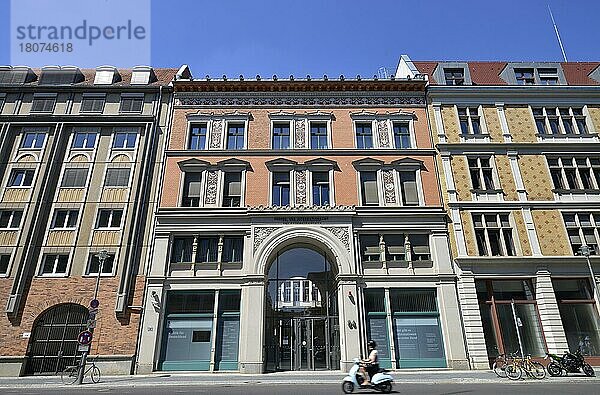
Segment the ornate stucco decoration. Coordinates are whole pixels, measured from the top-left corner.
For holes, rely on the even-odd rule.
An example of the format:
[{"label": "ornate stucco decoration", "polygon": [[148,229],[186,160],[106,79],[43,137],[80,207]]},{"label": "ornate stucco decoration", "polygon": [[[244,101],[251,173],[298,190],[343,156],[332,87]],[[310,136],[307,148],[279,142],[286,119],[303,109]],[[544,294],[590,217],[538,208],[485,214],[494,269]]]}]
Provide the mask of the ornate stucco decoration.
[{"label": "ornate stucco decoration", "polygon": [[382,173],[383,182],[384,190],[384,199],[386,204],[396,204],[396,195],[395,190],[394,175],[393,170],[389,170],[383,170]]},{"label": "ornate stucco decoration", "polygon": [[335,94],[319,95],[315,94],[293,95],[268,95],[252,93],[246,94],[238,92],[230,95],[219,93],[212,94],[204,92],[200,93],[186,93],[178,94],[175,100],[175,105],[182,106],[267,106],[275,107],[286,106],[306,106],[361,107],[404,106],[425,106],[425,95],[408,94],[404,95],[400,92],[387,94],[378,92],[371,95],[367,94]]},{"label": "ornate stucco decoration", "polygon": [[316,212],[314,211],[323,212],[353,211],[356,206],[346,206],[342,205],[338,206],[301,206],[297,207],[283,206],[268,206],[260,205],[258,206],[253,206],[248,208],[248,211],[257,211],[261,212],[272,211],[295,212]]},{"label": "ornate stucco decoration", "polygon": [[215,171],[207,171],[207,179],[205,204],[209,205],[217,203],[218,179],[218,173]]},{"label": "ornate stucco decoration", "polygon": [[377,126],[378,134],[380,145],[383,148],[389,148],[390,146],[389,131],[389,125],[387,120],[378,120],[377,122]]},{"label": "ornate stucco decoration", "polygon": [[303,119],[298,119],[295,123],[294,137],[295,147],[296,148],[306,148],[305,145],[305,140],[306,140],[305,136],[306,130],[305,132],[306,121]]},{"label": "ornate stucco decoration", "polygon": [[307,205],[307,170],[298,170],[295,172],[296,194],[296,205]]},{"label": "ornate stucco decoration", "polygon": [[254,230],[253,251],[256,252],[258,248],[268,236],[274,232],[279,228],[277,227],[255,227]]},{"label": "ornate stucco decoration", "polygon": [[213,149],[217,149],[221,148],[221,142],[223,126],[223,121],[221,120],[215,120],[212,125],[212,128],[210,138],[210,148]]},{"label": "ornate stucco decoration", "polygon": [[323,227],[330,232],[340,240],[346,249],[346,250],[350,252],[350,240],[348,228],[344,227]]}]

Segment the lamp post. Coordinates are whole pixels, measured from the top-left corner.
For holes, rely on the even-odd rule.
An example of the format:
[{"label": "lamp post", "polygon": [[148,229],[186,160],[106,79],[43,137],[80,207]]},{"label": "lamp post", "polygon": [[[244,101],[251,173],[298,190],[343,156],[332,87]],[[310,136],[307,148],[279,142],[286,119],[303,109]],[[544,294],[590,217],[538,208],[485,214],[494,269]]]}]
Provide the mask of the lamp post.
[{"label": "lamp post", "polygon": [[[95,286],[93,300],[95,304],[98,296],[100,280],[101,275],[105,261],[109,258],[108,252],[106,250],[102,250],[95,256],[98,260],[99,263]],[[85,371],[85,367],[91,344],[89,344],[86,349],[81,356],[80,367],[79,372],[78,370],[77,385],[82,385]],[[88,319],[88,323],[96,317],[94,312],[92,318],[92,313],[90,310],[90,315]],[[93,333],[93,328],[90,324],[87,329],[87,330]],[[98,307],[91,304],[90,307],[96,308]]]},{"label": "lamp post", "polygon": [[589,273],[591,277],[592,285],[592,290],[594,294],[595,300],[596,298],[596,303],[600,303],[600,298],[598,295],[597,287],[595,279],[595,274],[592,267],[590,259],[591,251],[590,247],[587,245],[582,245],[579,249],[579,253],[584,256],[585,256],[588,267]]}]

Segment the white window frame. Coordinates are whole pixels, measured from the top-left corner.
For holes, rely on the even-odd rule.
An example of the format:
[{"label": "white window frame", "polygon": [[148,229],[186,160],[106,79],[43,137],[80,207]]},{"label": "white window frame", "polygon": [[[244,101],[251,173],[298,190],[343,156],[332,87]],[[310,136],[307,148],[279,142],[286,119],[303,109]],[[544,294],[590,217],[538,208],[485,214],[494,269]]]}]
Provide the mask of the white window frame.
[{"label": "white window frame", "polygon": [[[306,141],[307,149],[312,150],[327,150],[332,149],[332,137],[331,122],[331,118],[323,119],[319,117],[307,117],[307,139]],[[312,148],[311,125],[314,123],[324,123],[326,127],[326,132],[327,148]]]},{"label": "white window frame", "polygon": [[[52,219],[50,226],[50,231],[59,230],[72,230],[77,228],[80,218],[80,209],[66,208],[59,207],[54,209]],[[58,211],[68,211],[67,215],[65,218],[65,224],[61,224],[64,226],[56,227],[56,216]],[[68,224],[70,219],[72,210],[77,212],[77,217],[74,226],[70,227],[63,225]]]},{"label": "white window frame", "polygon": [[[94,230],[111,231],[115,231],[123,229],[123,225],[126,220],[125,215],[126,217],[126,210],[123,208],[101,207],[97,209],[96,216],[94,224]],[[109,224],[112,224],[113,216],[114,211],[118,211],[117,210],[122,212],[121,215],[121,224],[117,227],[112,226],[104,227],[100,227],[99,223],[101,211],[111,211],[109,218]]]},{"label": "white window frame", "polygon": [[[81,99],[79,112],[83,114],[102,114],[104,111],[106,104],[106,94],[102,93],[83,93]],[[83,104],[86,99],[103,99],[103,101],[102,108],[98,111],[84,111],[83,108]]]},{"label": "white window frame", "polygon": [[[122,188],[120,189],[128,188],[130,187],[133,177],[133,171],[134,169],[130,166],[116,166],[112,165],[114,166],[107,166],[104,173],[102,183],[103,188],[108,188],[115,189]],[[129,175],[127,185],[123,185],[113,186],[106,185],[107,177],[109,170],[113,170],[111,169],[128,169],[129,171]]]},{"label": "white window frame", "polygon": [[[587,106],[577,107],[565,105],[563,106],[558,105],[554,106],[530,106],[530,110],[534,121],[534,126],[537,136],[543,138],[570,137],[586,137],[594,133],[591,123],[591,118]],[[568,109],[569,113],[569,120],[574,131],[574,133],[567,134],[563,122],[566,121],[563,114],[560,113],[560,109]],[[552,134],[552,130],[550,124],[550,118],[556,119],[558,123],[558,134]],[[586,129],[586,133],[580,133],[577,123],[577,118],[583,118]],[[545,130],[546,133],[540,133],[537,127],[537,120],[543,118]],[[582,115],[575,115],[573,109],[581,109]],[[533,110],[542,110],[542,115],[536,115]]]},{"label": "white window frame", "polygon": [[[417,168],[408,167],[402,168],[394,169],[394,177],[397,200],[398,206],[405,207],[419,207],[425,205],[424,198],[421,175],[421,169]],[[415,172],[416,191],[417,190],[418,205],[405,205],[402,198],[402,188],[401,177],[400,172]]]},{"label": "white window frame", "polygon": [[[516,228],[512,216],[510,212],[474,212],[470,214],[473,225],[473,234],[475,238],[475,245],[479,256],[490,257],[501,257],[518,256],[519,254]],[[497,229],[500,233],[500,245],[501,255],[492,255],[491,245],[489,237],[488,229]],[[484,254],[480,251],[477,242],[477,229],[483,229],[487,250]],[[514,253],[513,255],[509,255],[504,236],[504,229],[510,229],[510,231]],[[499,226],[495,227],[488,226],[485,217],[487,215],[494,215]],[[502,227],[501,216],[508,216],[508,220],[510,228]],[[476,215],[480,217],[482,222],[483,228],[476,227],[475,224],[475,217]]]},{"label": "white window frame", "polygon": [[[359,200],[361,206],[370,207],[381,207],[385,206],[383,198],[383,187],[382,189],[383,182],[382,178],[381,169],[361,168],[360,170],[356,171],[358,191]],[[376,176],[377,189],[378,193],[378,205],[365,205],[364,198],[362,194],[362,186],[361,173],[364,172],[375,172]]]},{"label": "white window frame", "polygon": [[295,194],[294,192],[295,188],[293,187],[294,183],[293,181],[295,176],[295,170],[286,167],[280,169],[274,168],[269,170],[269,201],[271,206],[275,206],[273,197],[274,179],[274,173],[289,173],[289,206],[284,206],[280,205],[276,207],[291,207],[295,206]]},{"label": "white window frame", "polygon": [[[205,193],[206,186],[207,170],[191,170],[184,170],[180,171],[179,195],[178,202],[178,207],[191,209],[195,208],[204,207]],[[198,206],[184,206],[183,203],[185,187],[185,179],[186,173],[200,173],[200,191],[199,202]]]},{"label": "white window frame", "polygon": [[[31,108],[30,112],[34,114],[51,114],[55,111],[57,103],[57,94],[38,93],[34,93],[31,104]],[[34,106],[34,101],[37,99],[53,99],[53,105],[51,110],[47,111],[35,111],[33,110]]]},{"label": "white window frame", "polygon": [[[111,152],[127,152],[136,151],[140,142],[141,136],[139,129],[135,128],[114,128],[112,133],[110,146]],[[133,148],[129,148],[125,147],[113,147],[116,139],[116,135],[120,133],[133,134],[137,135],[136,136],[136,140]]]},{"label": "white window frame", "polygon": [[10,276],[11,271],[13,264],[13,255],[12,251],[0,251],[0,256],[8,256],[9,261],[7,267],[6,271],[7,272],[3,273],[0,272],[0,278],[5,278]]},{"label": "white window frame", "polygon": [[[94,151],[98,146],[100,138],[100,133],[99,129],[95,128],[91,128],[87,129],[83,128],[77,128],[73,130],[69,144],[70,151],[85,151],[87,152]],[[88,135],[94,134],[96,135],[94,147],[90,148],[82,147],[74,147],[75,139],[77,134],[86,134],[86,138],[85,140],[87,144]]]},{"label": "white window frame", "polygon": [[[54,252],[52,253],[42,253],[40,258],[39,265],[37,273],[38,273],[38,277],[68,277],[70,272],[70,268],[72,260],[72,254],[68,252]],[[55,260],[53,269],[53,273],[43,273],[44,262],[46,256],[55,256]],[[64,273],[57,273],[55,272],[58,262],[58,257],[61,255],[67,255],[67,264]]]},{"label": "white window frame", "polygon": [[[20,229],[23,222],[25,218],[26,211],[24,210],[2,208],[1,210],[0,208],[0,213],[3,212],[11,212],[9,220],[8,227],[4,228],[0,228],[0,231],[15,231]],[[14,222],[14,216],[15,212],[21,212],[21,216],[18,227],[14,227],[13,220]]]},{"label": "white window frame", "polygon": [[[225,135],[222,136],[223,144],[223,150],[230,152],[242,151],[248,149],[248,117],[240,118],[234,117],[236,118],[227,118],[224,123],[224,130],[221,132]],[[230,124],[243,124],[244,128],[243,143],[243,147],[240,149],[236,149],[232,150],[228,149],[228,145],[229,137],[228,132]],[[207,139],[207,145],[209,142]]]},{"label": "white window frame", "polygon": [[[374,119],[353,119],[352,122],[353,127],[354,147],[356,149],[362,149],[367,150],[378,149],[380,145],[376,130],[376,123]],[[366,124],[371,124],[371,130],[372,148],[358,148],[357,139],[357,123]]]},{"label": "white window frame", "polygon": [[[469,174],[469,180],[470,180],[472,189],[478,191],[496,191],[501,190],[501,188],[494,158],[496,158],[492,155],[466,155],[467,163],[467,167]],[[469,165],[469,160],[474,158],[477,162],[477,167],[479,180],[481,185],[485,185],[485,179],[483,171],[483,167],[481,163],[481,159],[488,159],[492,174],[492,179],[493,185],[491,189],[482,188],[476,189],[472,182],[471,175],[471,168]]]},{"label": "white window frame", "polygon": [[[32,189],[35,184],[37,172],[35,168],[14,167],[13,166],[8,173],[8,177],[7,182],[5,186],[8,189]],[[16,171],[25,171],[23,172],[32,171],[33,175],[31,185],[27,186],[23,185],[23,183],[19,185],[10,185],[10,184],[13,174]],[[23,177],[23,178],[22,182],[24,182],[26,177]]]},{"label": "white window frame", "polygon": [[[188,129],[187,136],[185,144],[185,150],[189,151],[193,151],[197,150],[201,151],[205,151],[209,149],[210,139],[210,127],[209,129],[210,122],[208,119],[203,121],[194,121],[188,122]],[[205,125],[206,132],[205,141],[204,147],[198,148],[190,148],[190,144],[192,135],[192,130],[194,127],[199,125]]]},{"label": "white window frame", "polygon": [[[47,128],[23,128],[20,134],[20,139],[18,147],[19,151],[39,151],[44,150],[48,140],[49,136],[49,132]],[[23,147],[24,138],[26,134],[45,134],[44,141],[42,147],[38,148],[32,147]]]},{"label": "white window frame", "polygon": [[[292,118],[277,118],[270,120],[270,148],[274,150],[280,150],[285,151],[292,150],[296,148],[294,142],[294,129],[295,124]],[[288,148],[274,148],[274,143],[273,145],[275,135],[274,134],[275,124],[285,124],[286,122],[289,126],[289,144]]]},{"label": "white window frame", "polygon": [[[489,136],[482,106],[477,104],[477,106],[466,104],[456,104],[455,107],[455,111],[458,121],[458,125],[461,137],[466,138],[483,138]],[[466,117],[468,125],[468,130],[466,134],[462,132],[461,121],[461,117]],[[480,133],[474,133],[473,124],[473,118],[476,117],[479,119],[479,125]],[[458,109],[466,109],[466,115],[461,115]],[[473,115],[472,110],[476,109],[477,113]]]},{"label": "white window frame", "polygon": [[[394,149],[400,150],[415,149],[416,147],[416,140],[414,126],[414,121],[412,120],[390,119],[391,127],[391,144]],[[402,147],[397,147],[395,138],[394,127],[395,124],[408,124],[409,137],[410,141],[410,147],[406,148]]]},{"label": "white window frame", "polygon": [[[219,171],[219,191],[218,195],[219,199],[219,206],[229,208],[240,208],[245,206],[245,201],[244,197],[245,193],[245,185],[246,169],[223,169]],[[240,188],[240,203],[239,207],[224,206],[223,203],[225,196],[225,186],[226,173],[241,173]]]},{"label": "white window frame", "polygon": [[313,195],[312,191],[313,185],[313,173],[317,172],[322,173],[327,173],[328,177],[329,197],[329,205],[320,205],[323,207],[330,207],[335,206],[334,198],[333,183],[333,177],[334,173],[333,169],[327,169],[309,168],[308,171],[308,175],[307,180],[309,188],[308,195],[310,195],[308,198],[309,205],[314,206],[315,204],[313,200]]},{"label": "white window frame", "polygon": [[[90,185],[89,184],[93,171],[90,167],[91,166],[64,166],[61,170],[59,181],[59,185],[58,188],[61,189],[81,189],[86,188]],[[62,185],[64,177],[64,174],[67,169],[86,169],[87,171],[87,176],[86,181],[84,186],[64,186]]]},{"label": "white window frame", "polygon": [[[84,277],[97,277],[99,273],[95,272],[90,272],[90,269],[92,258],[99,253],[97,252],[89,252],[87,261],[86,265],[84,269]],[[100,277],[111,277],[115,276],[117,263],[117,255],[115,252],[109,251],[108,254],[113,256],[113,264],[110,273],[100,273]]]},{"label": "white window frame", "polygon": [[[590,220],[591,228],[593,228],[594,236],[596,243],[596,249],[592,251],[592,255],[596,255],[600,254],[600,233],[599,229],[600,225],[600,221],[596,222],[596,216],[600,217],[600,212],[589,211],[581,212],[563,212],[563,221],[567,235],[570,247],[573,248],[568,231],[570,229],[577,229],[580,239],[582,247],[584,245],[589,246],[586,241],[581,222],[580,216],[586,215]],[[564,219],[564,215],[574,215],[575,219],[576,227],[568,227],[566,222]],[[573,253],[575,255],[579,255],[574,252]]]},{"label": "white window frame", "polygon": [[[119,114],[143,114],[144,111],[145,97],[144,93],[121,93],[119,103]],[[142,104],[140,110],[141,111],[123,111],[122,109],[122,105],[123,99],[140,99],[142,100]]]}]

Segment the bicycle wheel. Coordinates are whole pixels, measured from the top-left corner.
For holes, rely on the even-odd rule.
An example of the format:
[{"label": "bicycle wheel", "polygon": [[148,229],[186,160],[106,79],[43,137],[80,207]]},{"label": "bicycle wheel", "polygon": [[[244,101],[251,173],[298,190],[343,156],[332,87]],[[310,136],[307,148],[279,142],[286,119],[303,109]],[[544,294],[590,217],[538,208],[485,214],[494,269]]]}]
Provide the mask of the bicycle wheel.
[{"label": "bicycle wheel", "polygon": [[90,375],[93,383],[98,383],[100,380],[100,369],[96,366],[94,365],[92,368]]},{"label": "bicycle wheel", "polygon": [[74,383],[77,381],[78,375],[78,367],[76,366],[72,366],[65,368],[61,373],[61,378],[62,382],[66,385],[70,385]]},{"label": "bicycle wheel", "polygon": [[546,376],[546,369],[545,371],[544,365],[538,362],[533,361],[530,363],[531,375],[536,379],[544,379]]},{"label": "bicycle wheel", "polygon": [[506,370],[506,364],[502,362],[494,362],[493,366],[493,370],[496,375],[501,378],[505,378],[507,377]]},{"label": "bicycle wheel", "polygon": [[522,368],[518,366],[513,364],[508,364],[510,365],[507,365],[505,370],[508,378],[512,380],[517,380],[521,379],[523,373]]}]

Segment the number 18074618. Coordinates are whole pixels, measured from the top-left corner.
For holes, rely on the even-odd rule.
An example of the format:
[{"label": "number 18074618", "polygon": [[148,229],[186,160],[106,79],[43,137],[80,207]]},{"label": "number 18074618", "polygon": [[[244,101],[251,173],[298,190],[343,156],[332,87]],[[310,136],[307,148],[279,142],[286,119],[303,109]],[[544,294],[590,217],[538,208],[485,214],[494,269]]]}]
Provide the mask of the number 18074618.
[{"label": "number 18074618", "polygon": [[19,46],[21,52],[34,52],[38,53],[45,52],[73,52],[73,43],[63,43],[31,42],[26,43],[20,43]]}]

